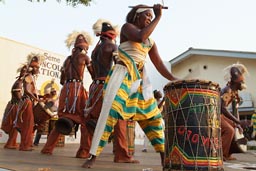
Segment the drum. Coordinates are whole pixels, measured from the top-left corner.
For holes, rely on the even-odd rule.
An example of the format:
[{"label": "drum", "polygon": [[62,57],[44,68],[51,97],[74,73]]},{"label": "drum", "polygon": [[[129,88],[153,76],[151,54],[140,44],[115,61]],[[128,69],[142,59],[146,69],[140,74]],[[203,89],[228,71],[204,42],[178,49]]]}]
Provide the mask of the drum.
[{"label": "drum", "polygon": [[49,133],[49,120],[45,121],[44,123],[37,126],[37,132],[42,135],[48,135]]},{"label": "drum", "polygon": [[67,118],[66,118],[62,117],[64,118],[59,118],[56,122],[55,124],[56,130],[60,133],[64,135],[73,135],[74,133],[75,128],[75,124],[71,119]]},{"label": "drum", "polygon": [[249,140],[253,140],[252,136],[253,130],[253,124],[251,120],[249,120],[246,118],[247,119],[243,119],[241,120],[240,118],[240,126],[241,126],[243,130],[243,134],[245,138],[249,141]]},{"label": "drum", "polygon": [[165,123],[165,161],[163,170],[167,171],[172,170],[223,170],[223,163],[221,139],[220,116],[220,90],[218,84],[204,80],[183,80],[169,83],[164,87],[165,99],[164,113],[165,117],[164,119]]},{"label": "drum", "polygon": [[235,132],[233,141],[231,142],[230,153],[230,154],[235,153],[243,153],[247,151],[247,138],[245,138],[244,134],[239,132],[239,129],[237,128],[235,128]]},{"label": "drum", "polygon": [[50,119],[53,114],[48,108],[45,108],[45,103],[41,102],[40,102],[35,105],[37,106],[34,106],[33,110],[34,116],[34,120],[35,124],[38,124],[39,125],[45,122]]}]

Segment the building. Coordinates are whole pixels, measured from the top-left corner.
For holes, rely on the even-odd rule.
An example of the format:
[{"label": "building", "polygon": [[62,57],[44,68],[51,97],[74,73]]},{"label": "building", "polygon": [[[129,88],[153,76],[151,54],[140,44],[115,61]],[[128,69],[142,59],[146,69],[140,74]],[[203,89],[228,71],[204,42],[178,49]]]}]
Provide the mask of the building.
[{"label": "building", "polygon": [[226,83],[224,79],[224,73],[223,69],[230,65],[238,62],[244,64],[247,68],[250,74],[246,78],[247,89],[240,92],[240,95],[242,100],[239,107],[239,111],[241,118],[245,118],[250,119],[251,114],[253,114],[255,110],[255,106],[254,105],[256,101],[256,88],[255,84],[256,82],[256,78],[254,74],[256,74],[255,70],[256,62],[256,53],[254,52],[231,51],[225,50],[220,50],[200,49],[190,48],[178,56],[169,61],[171,65],[171,70],[176,76],[185,80],[195,79],[212,81],[220,85],[220,87],[224,87]]}]

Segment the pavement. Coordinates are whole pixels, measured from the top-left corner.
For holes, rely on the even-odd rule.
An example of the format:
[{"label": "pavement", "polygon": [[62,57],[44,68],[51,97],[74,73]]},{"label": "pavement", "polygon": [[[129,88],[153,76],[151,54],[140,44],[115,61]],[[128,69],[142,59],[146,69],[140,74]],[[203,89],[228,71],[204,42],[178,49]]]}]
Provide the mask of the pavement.
[{"label": "pavement", "polygon": [[[141,152],[142,148],[142,145],[136,145],[135,150],[134,158],[140,161],[140,164],[120,163],[114,163],[113,160],[112,148],[112,144],[108,144],[104,149],[103,153],[98,157],[96,162],[93,168],[89,169],[82,168],[81,165],[84,163],[85,159],[79,159],[74,157],[79,146],[79,144],[67,144],[63,147],[56,147],[54,151],[53,155],[44,155],[40,153],[40,151],[44,144],[39,144],[39,146],[35,146],[33,151],[24,151],[5,149],[3,148],[4,144],[0,144],[0,171],[5,171],[9,170],[16,171],[82,171],[86,170],[97,171],[146,171],[162,171],[162,168],[160,164],[160,158],[159,154],[154,152],[153,148],[149,146],[148,152]],[[256,150],[247,150],[247,153],[239,153],[232,155],[237,158],[237,160],[225,162],[223,167],[225,171],[256,171]]]}]

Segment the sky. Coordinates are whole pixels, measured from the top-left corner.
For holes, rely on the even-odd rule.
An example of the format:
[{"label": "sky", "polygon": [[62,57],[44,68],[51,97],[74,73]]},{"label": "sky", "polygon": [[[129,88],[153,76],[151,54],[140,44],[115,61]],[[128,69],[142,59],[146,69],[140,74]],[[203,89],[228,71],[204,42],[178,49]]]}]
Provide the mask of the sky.
[{"label": "sky", "polygon": [[[184,52],[190,48],[230,50],[256,52],[256,25],[255,21],[256,13],[256,0],[164,0],[164,5],[169,8],[163,11],[162,17],[156,28],[151,36],[155,41],[160,55],[164,61],[168,61]],[[26,0],[4,0],[0,5],[0,36],[47,50],[67,56],[71,53],[64,43],[68,34],[75,30],[80,31],[88,31],[94,38],[94,44],[97,43],[98,38],[93,35],[92,25],[100,18],[110,20],[113,24],[121,27],[125,20],[127,14],[130,10],[129,6],[140,4],[152,5],[158,3],[162,4],[162,0],[94,0],[89,7],[81,5],[75,8],[71,6],[67,6],[64,0],[60,4],[53,0],[48,0],[45,2],[30,2]],[[92,45],[89,50],[94,49]]]}]

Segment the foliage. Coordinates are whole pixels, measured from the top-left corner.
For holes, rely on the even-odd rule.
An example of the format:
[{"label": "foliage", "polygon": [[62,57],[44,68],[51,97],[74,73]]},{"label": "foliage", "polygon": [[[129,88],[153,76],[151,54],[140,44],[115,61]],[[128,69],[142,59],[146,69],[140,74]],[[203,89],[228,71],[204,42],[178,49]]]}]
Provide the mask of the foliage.
[{"label": "foliage", "polygon": [[[90,4],[92,0],[65,0],[67,5],[71,5],[71,6],[75,7],[81,4],[81,5],[90,6]],[[35,1],[40,2],[41,1],[46,2],[46,0],[27,0],[32,2]],[[60,3],[62,1],[60,0],[55,0]],[[2,0],[0,0],[1,3]]]}]

